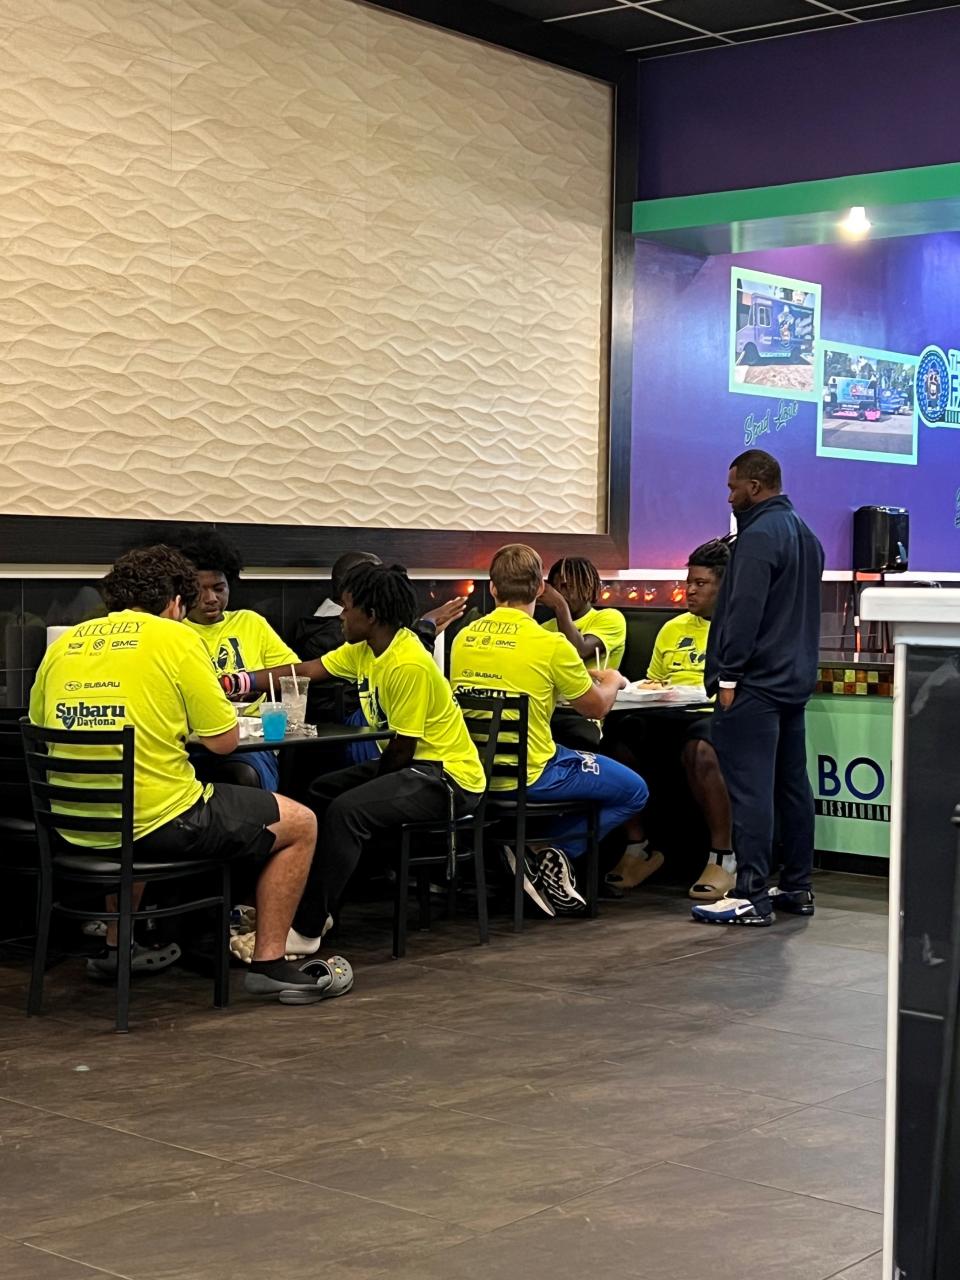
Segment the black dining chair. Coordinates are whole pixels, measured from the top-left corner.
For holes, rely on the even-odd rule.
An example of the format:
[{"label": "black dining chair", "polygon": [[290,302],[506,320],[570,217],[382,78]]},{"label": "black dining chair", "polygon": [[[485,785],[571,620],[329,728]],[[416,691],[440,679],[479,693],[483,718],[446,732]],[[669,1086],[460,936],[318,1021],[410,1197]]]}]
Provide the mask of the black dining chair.
[{"label": "black dining chair", "polygon": [[[527,777],[529,698],[527,694],[507,694],[492,690],[487,693],[456,694],[463,708],[469,732],[480,750],[485,751],[491,733],[497,738],[490,790],[486,806],[486,816],[508,832],[515,854],[513,910],[515,932],[523,929],[523,895],[524,853],[530,825],[561,816],[583,816],[588,847],[584,861],[586,868],[586,916],[593,918],[598,914],[599,886],[599,848],[598,805],[589,801],[538,802],[527,797]],[[494,708],[499,709],[499,716],[494,720]]]},{"label": "black dining chair", "polygon": [[[116,1031],[128,1031],[133,931],[136,920],[170,917],[213,908],[217,914],[217,945],[215,961],[214,1006],[222,1009],[229,1001],[229,964],[230,864],[211,860],[164,861],[139,859],[134,838],[134,729],[81,731],[37,727],[24,718],[20,723],[39,852],[39,898],[37,936],[28,1000],[28,1014],[40,1013],[53,910],[72,919],[118,921],[118,956]],[[164,907],[134,911],[132,901],[134,881],[174,881],[204,875],[218,878],[219,892]],[[97,898],[116,893],[119,910],[68,907],[54,900],[54,889],[62,883],[97,891]],[[109,847],[91,847],[71,842],[65,833],[94,833],[112,838]],[[65,812],[70,806],[83,806],[84,816]]]},{"label": "black dining chair", "polygon": [[[430,889],[427,871],[428,867],[446,864],[449,912],[451,917],[455,914],[457,885],[461,865],[472,861],[477,902],[477,919],[480,945],[489,943],[488,911],[484,859],[484,831],[492,824],[486,812],[502,709],[497,705],[491,713],[487,701],[465,695],[458,695],[457,701],[464,712],[475,704],[488,712],[489,732],[480,753],[487,786],[475,811],[459,819],[451,815],[445,822],[429,821],[402,824],[398,856],[394,907],[393,958],[402,958],[406,951],[406,943],[410,872],[417,874],[420,929],[430,928]],[[429,846],[425,852],[412,854],[414,836]]]},{"label": "black dining chair", "polygon": [[[35,898],[40,870],[39,854],[19,720],[25,713],[24,708],[0,708],[0,876],[18,875],[34,882],[31,892]],[[26,922],[28,906],[25,900],[22,912],[16,911],[16,918]]]}]

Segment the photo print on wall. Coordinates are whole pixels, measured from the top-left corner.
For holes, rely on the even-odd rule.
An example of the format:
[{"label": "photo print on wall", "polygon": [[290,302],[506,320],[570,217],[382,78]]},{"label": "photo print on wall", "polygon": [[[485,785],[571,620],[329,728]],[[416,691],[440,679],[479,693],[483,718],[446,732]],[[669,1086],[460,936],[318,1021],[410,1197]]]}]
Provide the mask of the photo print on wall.
[{"label": "photo print on wall", "polygon": [[824,339],[819,348],[820,401],[818,415],[817,452],[818,456],[886,463],[916,465],[918,457],[918,420],[915,389],[918,357]]},{"label": "photo print on wall", "polygon": [[730,311],[729,389],[734,392],[815,401],[818,397],[818,377],[815,357],[820,324],[820,285],[734,266],[731,270]]}]

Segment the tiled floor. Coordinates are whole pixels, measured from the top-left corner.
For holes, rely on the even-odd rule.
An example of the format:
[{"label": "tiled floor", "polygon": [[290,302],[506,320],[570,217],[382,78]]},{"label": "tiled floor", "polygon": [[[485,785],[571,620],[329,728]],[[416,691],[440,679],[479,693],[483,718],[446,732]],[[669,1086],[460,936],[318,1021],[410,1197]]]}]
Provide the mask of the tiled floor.
[{"label": "tiled floor", "polygon": [[342,949],[358,964],[357,987],[346,999],[305,1009],[255,1003],[238,991],[229,1012],[211,1010],[209,983],[179,969],[136,985],[133,1035],[113,1035],[111,991],[86,981],[75,960],[51,971],[46,1016],[28,1021],[22,1014],[23,971],[0,965],[0,1280],[242,1280],[316,1280],[323,1272],[348,1280],[768,1280],[880,1280],[885,904],[880,883],[823,875],[815,921],[783,920],[767,931],[709,929],[691,924],[682,897],[650,891],[605,908],[598,922],[533,922],[519,939],[498,926],[491,948],[479,950],[467,918],[412,936],[407,962],[386,959],[387,918],[345,927]]}]

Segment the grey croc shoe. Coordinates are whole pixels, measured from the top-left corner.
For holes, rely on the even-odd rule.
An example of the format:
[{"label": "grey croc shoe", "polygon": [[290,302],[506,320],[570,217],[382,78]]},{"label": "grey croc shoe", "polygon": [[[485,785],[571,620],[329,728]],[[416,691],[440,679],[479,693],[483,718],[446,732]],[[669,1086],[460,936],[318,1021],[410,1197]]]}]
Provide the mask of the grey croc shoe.
[{"label": "grey croc shoe", "polygon": [[[313,958],[299,966],[302,973],[316,976],[319,984],[325,976],[329,978],[329,982],[323,987],[319,999],[333,998],[347,994],[354,986],[354,975],[351,964],[342,956],[334,956],[327,960]],[[279,1002],[287,1004],[303,1003],[303,995],[298,988],[289,988],[279,993]]]},{"label": "grey croc shoe", "polygon": [[290,962],[287,967],[291,977],[278,978],[253,970],[247,972],[244,976],[244,988],[250,994],[262,996],[276,996],[282,1003],[297,1004],[310,1004],[318,1002],[332,983],[332,974],[327,970],[313,974],[302,974],[294,963]]},{"label": "grey croc shoe", "polygon": [[[174,942],[163,948],[149,948],[135,943],[131,955],[131,971],[134,974],[155,973],[163,971],[173,965],[181,957],[181,948]],[[117,977],[118,965],[117,948],[109,948],[104,955],[89,958],[86,963],[86,970],[89,976],[99,979],[113,979]]]}]

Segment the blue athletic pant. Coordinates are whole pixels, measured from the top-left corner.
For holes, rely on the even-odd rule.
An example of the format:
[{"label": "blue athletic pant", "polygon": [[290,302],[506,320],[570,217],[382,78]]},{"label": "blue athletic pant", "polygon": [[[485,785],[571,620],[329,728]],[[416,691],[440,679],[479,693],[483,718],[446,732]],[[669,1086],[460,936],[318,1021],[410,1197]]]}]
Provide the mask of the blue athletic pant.
[{"label": "blue athletic pant", "polygon": [[[593,801],[600,805],[599,834],[601,838],[643,810],[649,794],[645,781],[636,772],[611,759],[589,752],[557,747],[556,752],[536,782],[527,788],[527,796],[531,801],[556,802],[568,800]],[[572,859],[586,852],[586,824],[584,818],[557,818],[551,826],[551,839]]]}]

